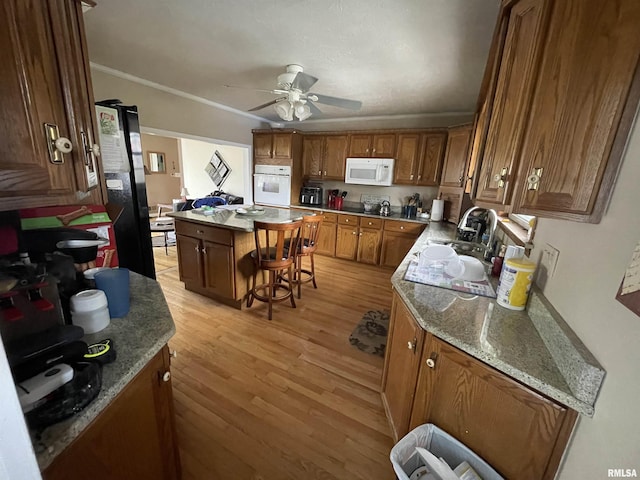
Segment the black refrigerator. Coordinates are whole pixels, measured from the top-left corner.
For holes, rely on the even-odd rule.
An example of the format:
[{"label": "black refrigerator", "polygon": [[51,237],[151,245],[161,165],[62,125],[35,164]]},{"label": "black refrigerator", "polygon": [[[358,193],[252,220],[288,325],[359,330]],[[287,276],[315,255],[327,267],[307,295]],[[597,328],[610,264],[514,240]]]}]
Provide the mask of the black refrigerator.
[{"label": "black refrigerator", "polygon": [[107,188],[108,202],[122,207],[122,212],[114,224],[114,230],[120,266],[155,280],[155,272],[145,180],[145,176],[137,107],[124,105],[118,100],[105,100],[96,102],[96,110],[101,149],[101,160]]}]

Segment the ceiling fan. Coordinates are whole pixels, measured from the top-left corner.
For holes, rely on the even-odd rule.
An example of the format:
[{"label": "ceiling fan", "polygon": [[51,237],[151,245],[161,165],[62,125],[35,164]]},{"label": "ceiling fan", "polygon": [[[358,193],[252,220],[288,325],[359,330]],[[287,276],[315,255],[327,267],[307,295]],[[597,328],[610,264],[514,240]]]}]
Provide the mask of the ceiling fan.
[{"label": "ceiling fan", "polygon": [[253,108],[247,111],[257,111],[267,107],[273,105],[277,114],[285,121],[291,121],[295,118],[302,122],[313,114],[322,114],[321,110],[314,103],[329,105],[352,110],[359,110],[362,105],[362,101],[351,100],[308,92],[318,79],[303,72],[303,67],[296,64],[291,64],[286,66],[286,73],[280,74],[277,78],[277,89],[270,90],[254,89],[282,96],[276,99]]}]

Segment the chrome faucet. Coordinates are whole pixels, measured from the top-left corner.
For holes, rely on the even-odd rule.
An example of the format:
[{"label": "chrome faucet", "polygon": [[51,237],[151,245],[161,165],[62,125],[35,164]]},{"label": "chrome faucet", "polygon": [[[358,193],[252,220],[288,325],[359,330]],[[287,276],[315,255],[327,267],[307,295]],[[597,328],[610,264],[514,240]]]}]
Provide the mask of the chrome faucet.
[{"label": "chrome faucet", "polygon": [[498,216],[496,211],[492,209],[485,209],[481,207],[472,207],[465,212],[458,225],[458,232],[461,232],[467,225],[468,220],[471,213],[477,210],[487,211],[489,221],[485,231],[488,235],[488,239],[484,243],[481,238],[476,238],[475,242],[483,245],[488,254],[492,251],[494,238],[497,227],[498,220]]}]

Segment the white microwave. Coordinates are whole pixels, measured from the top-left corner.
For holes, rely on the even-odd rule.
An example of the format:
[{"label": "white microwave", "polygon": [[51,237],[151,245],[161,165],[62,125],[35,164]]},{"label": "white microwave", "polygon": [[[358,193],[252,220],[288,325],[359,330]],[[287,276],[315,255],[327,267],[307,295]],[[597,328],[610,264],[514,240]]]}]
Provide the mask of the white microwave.
[{"label": "white microwave", "polygon": [[392,185],[393,177],[393,173],[394,159],[390,158],[346,158],[346,164],[345,183],[367,185],[388,186]]}]

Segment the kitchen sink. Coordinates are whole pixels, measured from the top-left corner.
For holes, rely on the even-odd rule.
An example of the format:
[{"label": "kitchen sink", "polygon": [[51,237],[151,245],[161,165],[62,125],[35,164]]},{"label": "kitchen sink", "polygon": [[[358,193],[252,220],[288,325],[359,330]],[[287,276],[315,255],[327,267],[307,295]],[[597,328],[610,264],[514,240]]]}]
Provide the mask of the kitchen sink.
[{"label": "kitchen sink", "polygon": [[484,244],[459,240],[435,240],[433,239],[428,241],[428,244],[436,244],[449,246],[455,250],[458,255],[466,255],[474,257],[485,262],[485,257],[487,254],[487,248]]}]

